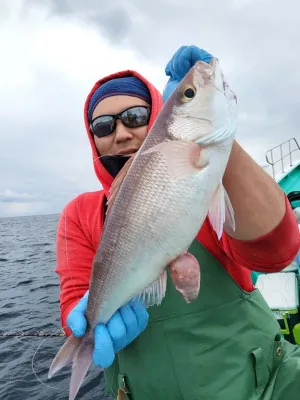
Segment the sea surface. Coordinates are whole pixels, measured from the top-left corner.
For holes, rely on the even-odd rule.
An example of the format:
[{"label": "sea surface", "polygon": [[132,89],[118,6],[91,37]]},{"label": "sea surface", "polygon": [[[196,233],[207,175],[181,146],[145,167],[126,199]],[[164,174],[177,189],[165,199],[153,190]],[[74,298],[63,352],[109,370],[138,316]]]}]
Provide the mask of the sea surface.
[{"label": "sea surface", "polygon": [[[56,264],[55,245],[56,229],[59,215],[38,216],[7,218],[0,218],[0,333],[24,332],[41,330],[48,333],[56,333],[60,330],[59,301],[59,283],[55,268]],[[66,368],[50,380],[46,376],[52,360],[65,339],[61,337],[51,337],[46,339],[42,337],[16,337],[0,336],[0,400],[38,400],[42,399],[53,400],[67,400],[70,369]],[[104,394],[103,375],[94,366],[75,400],[102,400],[107,399]]]}]

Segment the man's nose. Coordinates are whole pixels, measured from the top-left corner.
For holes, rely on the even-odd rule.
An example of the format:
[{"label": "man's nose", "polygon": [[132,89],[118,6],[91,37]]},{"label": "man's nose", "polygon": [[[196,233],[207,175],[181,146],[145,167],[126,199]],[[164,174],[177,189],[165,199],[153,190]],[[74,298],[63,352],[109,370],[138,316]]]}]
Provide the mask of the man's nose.
[{"label": "man's nose", "polygon": [[119,120],[116,121],[115,136],[115,141],[118,143],[128,140],[132,139],[133,137],[133,135],[131,131]]}]

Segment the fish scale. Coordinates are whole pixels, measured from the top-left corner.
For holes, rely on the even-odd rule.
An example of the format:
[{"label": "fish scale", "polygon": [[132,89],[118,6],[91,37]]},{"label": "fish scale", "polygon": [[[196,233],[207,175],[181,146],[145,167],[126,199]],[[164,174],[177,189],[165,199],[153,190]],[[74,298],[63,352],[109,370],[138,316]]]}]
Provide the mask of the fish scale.
[{"label": "fish scale", "polygon": [[[158,269],[162,272],[166,265],[188,247],[192,238],[196,234],[204,216],[201,216],[201,209],[195,202],[194,206],[195,212],[190,208],[195,197],[199,197],[202,191],[201,186],[196,184],[202,172],[182,180],[180,185],[168,178],[166,163],[163,156],[146,155],[155,159],[155,168],[148,168],[143,176],[143,184],[145,191],[140,188],[133,193],[129,189],[135,186],[136,182],[139,178],[139,174],[134,172],[140,170],[146,162],[142,158],[137,160],[131,173],[123,184],[121,192],[115,201],[110,223],[113,230],[115,225],[114,219],[122,219],[122,227],[118,229],[118,245],[111,257],[99,258],[99,265],[102,265],[103,273],[110,268],[117,272],[118,280],[130,280],[136,278],[139,269],[150,282],[155,279]],[[118,299],[108,284],[101,290],[101,296],[110,298],[111,309],[119,308],[122,304],[115,304]],[[187,220],[179,221],[187,207],[189,211],[189,225],[194,224],[194,231],[186,235],[184,231]],[[106,312],[109,316],[112,311],[102,310],[97,317],[97,323],[106,322]],[[170,243],[164,239],[171,237],[178,228],[182,233],[182,237]],[[112,245],[110,239],[116,236],[112,233],[103,239],[102,245],[108,247]],[[132,193],[128,207],[123,204],[127,193]],[[153,276],[147,278],[147,267],[152,264],[156,267],[149,270]],[[142,282],[140,287],[131,293],[131,298],[144,288]],[[119,291],[123,291],[123,284],[119,282]],[[138,221],[135,217],[137,214],[142,217]],[[151,192],[147,191],[147,187],[151,187]],[[194,223],[197,216],[198,224]],[[105,228],[110,230],[110,224]],[[127,229],[121,229],[127,225]],[[172,257],[167,256],[172,253]]]}]

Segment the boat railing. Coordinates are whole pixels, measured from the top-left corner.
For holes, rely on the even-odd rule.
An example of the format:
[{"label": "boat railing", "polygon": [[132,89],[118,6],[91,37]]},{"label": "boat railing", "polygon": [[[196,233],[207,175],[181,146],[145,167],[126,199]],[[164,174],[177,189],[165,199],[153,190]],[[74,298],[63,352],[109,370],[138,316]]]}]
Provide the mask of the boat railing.
[{"label": "boat railing", "polygon": [[289,161],[289,167],[292,167],[295,160],[293,160],[293,152],[300,151],[300,147],[296,138],[292,138],[278,145],[267,151],[265,156],[267,163],[272,166],[272,173],[274,180],[276,175],[275,170],[275,166],[280,163],[281,167],[281,174],[285,174],[285,160],[288,159]]}]

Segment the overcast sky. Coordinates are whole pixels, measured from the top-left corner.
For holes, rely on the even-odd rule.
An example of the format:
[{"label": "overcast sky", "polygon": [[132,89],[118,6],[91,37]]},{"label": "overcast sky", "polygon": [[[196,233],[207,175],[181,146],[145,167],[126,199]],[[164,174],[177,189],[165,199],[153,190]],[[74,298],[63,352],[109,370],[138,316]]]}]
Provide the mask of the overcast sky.
[{"label": "overcast sky", "polygon": [[239,101],[239,127],[237,139],[257,162],[264,161],[265,151],[291,137],[300,138],[300,58],[299,45],[300,31],[299,16],[300,8],[297,1],[261,0],[186,0],[153,0],[148,2],[140,0],[0,0],[0,217],[32,214],[59,213],[67,202],[80,193],[101,188],[94,174],[90,149],[83,122],[83,107],[85,99],[94,82],[105,75],[119,70],[132,68],[143,74],[162,91],[166,81],[163,68],[180,45],[194,44],[207,50],[219,58],[224,72]]}]

